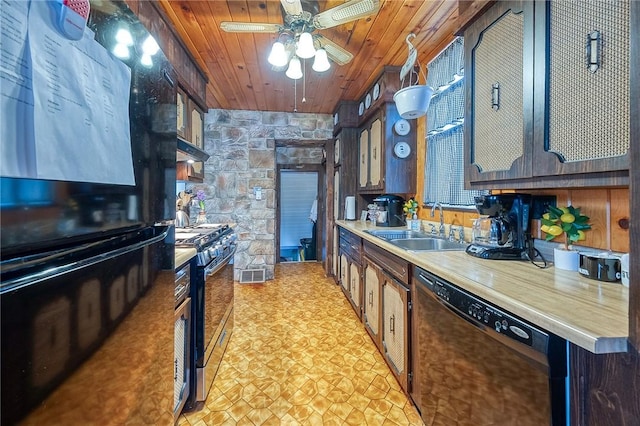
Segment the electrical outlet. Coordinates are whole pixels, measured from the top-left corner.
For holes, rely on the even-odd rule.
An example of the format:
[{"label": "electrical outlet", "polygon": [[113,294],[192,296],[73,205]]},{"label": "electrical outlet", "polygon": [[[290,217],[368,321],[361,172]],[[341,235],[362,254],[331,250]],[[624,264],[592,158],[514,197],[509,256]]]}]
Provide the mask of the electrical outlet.
[{"label": "electrical outlet", "polygon": [[254,191],[255,199],[258,200],[262,200],[262,188],[260,187],[254,187]]},{"label": "electrical outlet", "polygon": [[532,196],[532,205],[530,219],[541,219],[543,215],[550,205],[556,207],[557,201],[556,196]]}]

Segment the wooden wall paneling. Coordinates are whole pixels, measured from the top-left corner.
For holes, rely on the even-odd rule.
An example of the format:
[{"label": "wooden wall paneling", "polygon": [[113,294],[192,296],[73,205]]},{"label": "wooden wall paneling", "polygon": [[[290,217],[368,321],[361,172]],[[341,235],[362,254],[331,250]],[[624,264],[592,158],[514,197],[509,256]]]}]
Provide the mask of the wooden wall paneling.
[{"label": "wooden wall paneling", "polygon": [[426,116],[419,118],[415,121],[416,127],[416,143],[417,169],[416,174],[417,178],[415,200],[418,201],[420,207],[418,211],[418,217],[420,218],[424,217],[422,211],[425,210],[424,204],[425,176],[426,155],[427,151],[426,128]]},{"label": "wooden wall paneling", "polygon": [[571,205],[575,208],[581,208],[581,213],[590,217],[591,229],[585,233],[586,239],[576,244],[603,249],[609,249],[609,238],[608,233],[609,219],[608,190],[606,189],[589,189],[587,190],[570,190],[570,199]]},{"label": "wooden wall paneling", "polygon": [[617,252],[629,252],[629,239],[630,235],[629,228],[630,211],[629,206],[629,191],[626,187],[622,189],[609,189],[610,211],[610,221],[609,225],[610,233],[610,249]]}]

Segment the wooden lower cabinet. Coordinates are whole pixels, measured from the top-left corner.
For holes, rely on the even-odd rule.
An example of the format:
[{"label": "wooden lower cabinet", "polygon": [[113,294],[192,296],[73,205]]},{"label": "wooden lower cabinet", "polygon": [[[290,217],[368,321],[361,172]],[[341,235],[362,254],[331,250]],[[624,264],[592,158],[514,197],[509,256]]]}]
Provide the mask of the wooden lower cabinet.
[{"label": "wooden lower cabinet", "polygon": [[409,393],[409,379],[410,361],[409,357],[410,313],[410,290],[383,270],[382,275],[383,280],[381,285],[382,291],[382,345],[384,356],[404,391]]},{"label": "wooden lower cabinet", "polygon": [[570,343],[570,365],[571,425],[590,426],[605,426],[640,425],[640,353],[630,345],[628,353],[595,354]]},{"label": "wooden lower cabinet", "polygon": [[340,272],[340,284],[343,292],[351,304],[359,319],[363,318],[362,317],[361,303],[362,297],[362,268],[360,263],[344,252],[341,252],[339,268]]},{"label": "wooden lower cabinet", "polygon": [[364,292],[364,299],[362,304],[363,308],[363,316],[362,318],[365,328],[378,348],[382,349],[382,341],[380,336],[381,304],[381,283],[382,272],[378,266],[369,259],[365,257],[363,268]]}]

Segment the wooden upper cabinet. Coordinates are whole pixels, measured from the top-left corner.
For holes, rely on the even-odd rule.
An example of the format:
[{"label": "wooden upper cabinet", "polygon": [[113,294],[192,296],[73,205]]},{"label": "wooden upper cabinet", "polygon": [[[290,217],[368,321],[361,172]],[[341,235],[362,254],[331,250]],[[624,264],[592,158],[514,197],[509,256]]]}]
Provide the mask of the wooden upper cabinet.
[{"label": "wooden upper cabinet", "polygon": [[628,184],[629,153],[630,104],[638,101],[629,97],[630,25],[629,2],[596,2],[586,7],[576,7],[572,1],[555,0],[550,2],[497,2],[465,30],[465,181],[467,188],[520,188],[622,185]]},{"label": "wooden upper cabinet", "polygon": [[536,58],[549,57],[548,62],[536,61],[536,90],[534,97],[546,100],[536,104],[535,118],[545,118],[546,132],[536,128],[534,147],[534,176],[596,172],[627,171],[629,166],[630,128],[630,104],[639,101],[630,99],[630,1],[588,3],[576,8],[574,2],[556,0],[536,4],[536,21],[544,22],[547,17],[545,28],[536,28],[542,40],[536,43]]},{"label": "wooden upper cabinet", "polygon": [[200,107],[192,100],[190,100],[189,103],[190,125],[191,129],[190,134],[190,142],[200,148],[200,149],[204,149],[204,113]]},{"label": "wooden upper cabinet", "polygon": [[369,184],[369,128],[365,128],[360,131],[359,146],[359,153],[358,174],[359,178],[358,183],[360,189],[367,188]]},{"label": "wooden upper cabinet", "polygon": [[533,80],[531,76],[533,68],[533,2],[499,2],[465,31],[465,88],[467,109],[465,113],[465,181],[470,182],[487,182],[531,176],[531,147],[533,136]]},{"label": "wooden upper cabinet", "polygon": [[382,153],[382,138],[383,140],[382,122],[380,118],[376,118],[371,124],[370,141],[370,184],[371,188],[380,188],[382,183],[382,159],[381,161]]},{"label": "wooden upper cabinet", "polygon": [[[409,120],[409,132],[402,131],[399,135],[394,129],[395,123],[401,119],[394,103],[382,103],[378,110],[360,127],[359,145],[358,182],[358,192],[363,193],[382,193],[411,194],[415,193],[417,160],[416,159],[417,133],[415,120]],[[399,143],[400,147],[396,148]]]}]

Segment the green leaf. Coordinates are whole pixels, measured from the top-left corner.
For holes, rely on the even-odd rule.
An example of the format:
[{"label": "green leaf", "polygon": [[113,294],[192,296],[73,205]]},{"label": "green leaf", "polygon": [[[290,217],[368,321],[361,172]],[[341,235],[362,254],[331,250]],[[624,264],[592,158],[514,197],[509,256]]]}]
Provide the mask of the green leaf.
[{"label": "green leaf", "polygon": [[549,206],[549,211],[550,215],[554,215],[558,217],[560,217],[563,213],[563,211],[558,208],[553,206]]},{"label": "green leaf", "polygon": [[550,234],[546,234],[545,240],[548,241],[549,241],[555,238],[556,237]]},{"label": "green leaf", "polygon": [[555,225],[557,220],[554,221],[554,220],[541,219],[541,223],[544,225],[550,226]]},{"label": "green leaf", "polygon": [[567,233],[572,229],[573,225],[572,223],[565,223],[563,222],[561,226],[562,230]]}]

